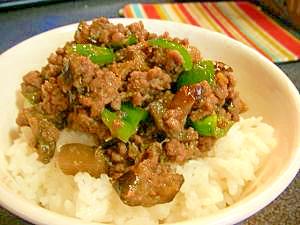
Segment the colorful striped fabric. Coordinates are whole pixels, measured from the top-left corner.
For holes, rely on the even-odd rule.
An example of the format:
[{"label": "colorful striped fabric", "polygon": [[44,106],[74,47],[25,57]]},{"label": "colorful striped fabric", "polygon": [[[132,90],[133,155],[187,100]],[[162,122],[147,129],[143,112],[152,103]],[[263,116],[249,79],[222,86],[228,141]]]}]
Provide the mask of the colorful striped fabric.
[{"label": "colorful striped fabric", "polygon": [[153,4],[129,4],[125,6],[123,12],[125,17],[136,18],[150,18],[168,20],[187,23],[195,25],[223,33],[245,44],[254,48],[274,62],[282,62],[295,61],[300,59],[300,40],[287,31],[265,14],[256,6],[247,2],[207,2],[203,3],[175,3]]}]

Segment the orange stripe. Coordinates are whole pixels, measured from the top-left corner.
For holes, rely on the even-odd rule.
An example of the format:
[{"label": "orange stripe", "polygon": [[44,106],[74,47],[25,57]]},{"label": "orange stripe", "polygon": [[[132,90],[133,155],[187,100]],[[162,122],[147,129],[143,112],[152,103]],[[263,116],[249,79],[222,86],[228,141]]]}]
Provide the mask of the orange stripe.
[{"label": "orange stripe", "polygon": [[263,28],[258,25],[259,24],[253,23],[253,21],[245,12],[241,11],[239,6],[235,3],[228,3],[229,7],[231,7],[235,12],[239,14],[248,25],[250,27],[251,27],[257,31],[262,38],[266,40],[278,51],[283,55],[289,59],[293,59],[295,56],[290,52],[286,49],[271,36],[262,29]]},{"label": "orange stripe", "polygon": [[261,49],[250,39],[243,33],[241,32],[239,28],[234,25],[231,20],[228,19],[218,7],[217,4],[213,3],[212,6],[218,13],[222,18],[225,21],[231,26],[234,31],[235,32],[239,34],[239,36],[241,36],[244,41],[243,42],[253,47],[259,51],[262,54],[268,58],[271,59],[271,58],[272,57],[267,54]]},{"label": "orange stripe", "polygon": [[214,3],[210,3],[206,5],[207,9],[214,15],[215,20],[216,20],[226,28],[226,30],[232,34],[233,38],[234,38],[247,44],[250,44],[241,36],[240,36],[238,32],[234,29],[233,28],[226,20],[225,21],[223,17],[214,7]]},{"label": "orange stripe", "polygon": [[183,22],[182,21],[178,15],[172,8],[172,4],[165,4],[164,3],[163,8],[166,13],[171,18],[169,19],[175,21],[179,22]]},{"label": "orange stripe", "polygon": [[196,8],[200,11],[198,12],[201,13],[206,20],[207,21],[208,21],[214,30],[221,33],[225,33],[218,25],[214,23],[214,22],[208,14],[207,16],[207,12],[203,7],[201,3],[195,3]]},{"label": "orange stripe", "polygon": [[180,18],[181,22],[183,22],[187,23],[188,21],[185,19],[184,14],[183,16],[180,10],[181,9],[178,9],[176,4],[171,4],[172,9],[175,11],[176,15]]},{"label": "orange stripe", "polygon": [[168,20],[168,18],[164,13],[163,11],[162,13],[162,11],[159,4],[153,4],[154,7],[157,13],[160,17],[160,18],[164,20]]},{"label": "orange stripe", "polygon": [[[262,29],[264,29],[265,33],[268,34],[275,39],[280,41],[285,48],[298,55],[300,54],[300,40],[296,39],[290,34],[280,26],[277,24],[270,18],[261,12],[257,12],[257,10],[255,6],[251,4],[243,4],[239,3],[241,4],[235,4],[243,11],[259,25]],[[297,45],[298,49],[294,49]]]},{"label": "orange stripe", "polygon": [[206,11],[215,22],[219,27],[221,27],[225,34],[232,38],[234,38],[234,37],[230,31],[220,22],[210,10],[208,7],[210,3],[203,3],[203,7],[204,7]]},{"label": "orange stripe", "polygon": [[190,24],[199,26],[200,25],[198,21],[194,19],[194,18],[187,10],[185,5],[187,4],[178,3],[178,7],[180,8],[182,13],[184,14],[186,18],[189,22]]},{"label": "orange stripe", "polygon": [[133,18],[134,17],[132,11],[131,5],[129,4],[128,4],[126,5],[125,5],[124,10],[123,14],[124,12],[124,17],[125,17]]},{"label": "orange stripe", "polygon": [[199,26],[202,27],[209,29],[214,30],[214,29],[210,23],[210,21],[207,21],[205,17],[201,11],[196,8],[194,3],[187,3],[186,2],[185,7],[187,11],[193,18],[200,23]]},{"label": "orange stripe", "polygon": [[[257,11],[259,11],[255,6],[248,3],[236,2],[227,3],[189,3],[167,4],[169,8],[167,10],[161,4],[147,4],[152,6],[152,12],[146,10],[147,14],[143,15],[146,18],[149,13],[156,18],[172,20],[177,19],[181,22],[196,24],[211,28],[243,42],[248,45],[255,48],[265,56],[274,60],[294,60],[296,56],[295,53],[298,52],[300,40],[274,22],[271,18],[265,16],[263,21],[251,18],[252,14]],[[131,6],[130,8],[130,4],[124,6],[124,17],[136,17],[140,15],[136,8]],[[274,30],[267,30],[270,28],[264,28],[260,23],[268,24],[279,32],[279,34]],[[278,39],[274,37],[281,34],[291,41],[289,42],[284,42],[282,36]],[[145,11],[144,4],[140,4],[144,12]],[[261,12],[257,12],[257,15],[261,17],[262,13]],[[231,15],[237,18],[237,20],[232,20]],[[244,9],[248,7],[251,13]],[[294,47],[291,50],[286,45]],[[275,33],[275,36],[269,33]],[[294,43],[293,46],[290,42]]]}]

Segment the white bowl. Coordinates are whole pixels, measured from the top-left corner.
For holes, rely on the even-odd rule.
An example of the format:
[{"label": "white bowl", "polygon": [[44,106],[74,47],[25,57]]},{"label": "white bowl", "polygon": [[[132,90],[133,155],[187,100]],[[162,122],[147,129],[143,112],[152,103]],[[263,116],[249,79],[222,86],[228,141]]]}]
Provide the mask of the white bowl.
[{"label": "white bowl", "polygon": [[[249,107],[248,115],[263,116],[264,120],[275,128],[275,134],[279,144],[272,152],[265,164],[259,171],[259,178],[257,182],[260,188],[254,189],[248,188],[248,194],[240,201],[232,206],[212,215],[181,222],[179,224],[204,224],[208,225],[217,224],[233,224],[245,219],[267,205],[279,195],[289,184],[295,176],[300,166],[300,99],[298,91],[286,75],[271,62],[254,50],[236,41],[218,33],[199,28],[194,26],[170,22],[165,22],[157,20],[142,20],[148,30],[158,33],[167,31],[173,36],[189,38],[190,42],[201,50],[204,57],[225,62],[233,67],[238,83],[238,88],[242,97]],[[72,39],[77,25],[73,24],[52,30],[33,37],[8,50],[0,56],[0,122],[1,126],[0,135],[0,149],[8,148],[11,143],[12,130],[16,128],[15,119],[17,115],[16,98],[16,93],[21,81],[22,76],[28,71],[37,69],[46,64],[46,60],[50,53],[67,41]],[[0,164],[0,201],[1,205],[17,215],[31,222],[39,224],[87,224],[77,219],[61,215],[31,204],[27,201],[17,196],[4,185],[3,169]],[[110,19],[115,23],[129,24],[135,21],[135,19]]]}]

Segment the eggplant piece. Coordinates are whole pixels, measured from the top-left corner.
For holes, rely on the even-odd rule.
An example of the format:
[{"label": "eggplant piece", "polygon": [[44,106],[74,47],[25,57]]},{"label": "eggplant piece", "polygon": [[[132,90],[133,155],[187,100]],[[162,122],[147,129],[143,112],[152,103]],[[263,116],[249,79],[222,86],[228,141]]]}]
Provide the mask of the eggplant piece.
[{"label": "eggplant piece", "polygon": [[120,177],[114,181],[113,185],[115,189],[119,195],[121,200],[126,204],[130,206],[139,206],[150,207],[159,204],[166,203],[172,201],[175,196],[178,192],[184,180],[183,176],[172,171],[169,165],[164,163],[160,163],[161,153],[160,144],[154,144],[150,147],[149,147],[142,158],[145,158],[143,160]]},{"label": "eggplant piece", "polygon": [[79,172],[87,172],[92,176],[98,178],[102,173],[107,173],[108,169],[108,165],[106,160],[102,152],[101,148],[97,148],[88,146],[83,144],[76,143],[67,144],[62,146],[56,156],[57,164],[64,174],[69,175],[74,175]]}]

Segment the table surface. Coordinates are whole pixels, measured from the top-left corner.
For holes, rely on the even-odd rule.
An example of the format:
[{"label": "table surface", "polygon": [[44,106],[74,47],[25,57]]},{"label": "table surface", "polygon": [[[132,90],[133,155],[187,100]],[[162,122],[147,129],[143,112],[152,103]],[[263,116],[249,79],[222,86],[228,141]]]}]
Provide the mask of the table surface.
[{"label": "table surface", "polygon": [[[112,17],[118,17],[118,12],[128,1],[122,0],[117,1],[111,0],[79,0],[75,1],[70,1],[35,7],[0,12],[0,34],[1,38],[0,45],[0,53],[1,53],[18,43],[30,37],[53,28],[77,22],[80,20],[89,20],[95,17],[101,16]],[[294,180],[282,194],[268,206],[239,225],[254,225],[258,224],[275,225],[295,225],[300,224],[300,174],[299,172]],[[276,65],[281,68],[297,87],[300,91],[300,62],[293,62]],[[29,225],[29,223],[13,215],[6,210],[0,207],[0,224],[12,224]],[[138,2],[148,2],[144,0]],[[132,3],[137,1],[130,1]]]}]

